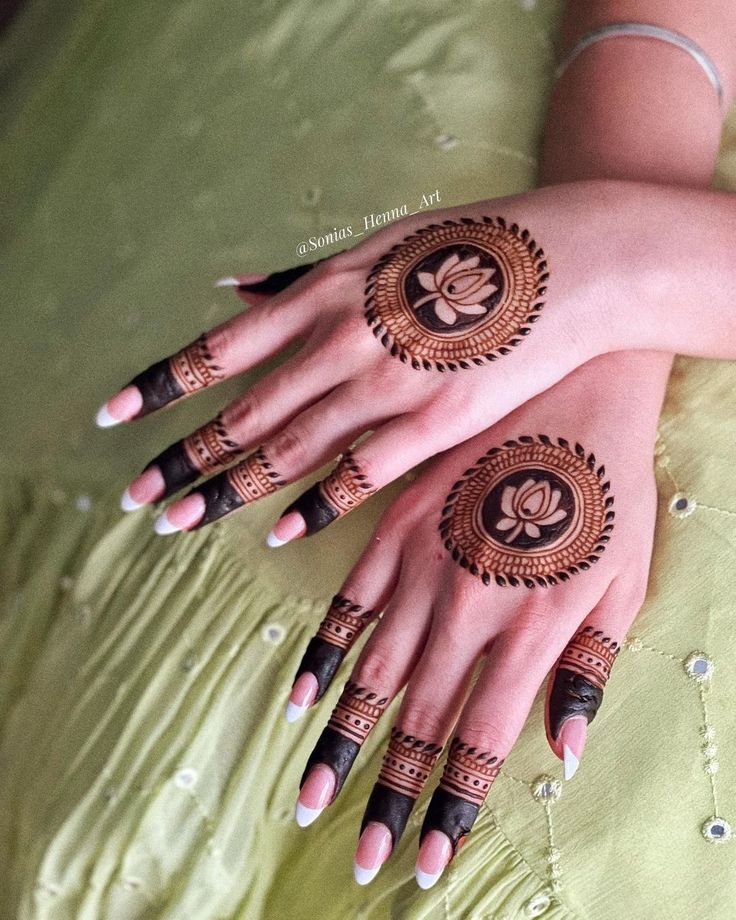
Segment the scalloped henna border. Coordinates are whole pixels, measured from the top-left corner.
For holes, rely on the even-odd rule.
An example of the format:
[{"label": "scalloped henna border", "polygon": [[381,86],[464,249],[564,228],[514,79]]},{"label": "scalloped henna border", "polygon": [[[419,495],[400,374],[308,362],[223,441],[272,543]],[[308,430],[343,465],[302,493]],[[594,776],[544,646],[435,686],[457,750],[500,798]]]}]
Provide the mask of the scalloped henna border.
[{"label": "scalloped henna border", "polygon": [[[586,455],[584,448],[577,442],[572,449],[567,439],[558,438],[556,442],[544,434],[535,436],[524,436],[504,442],[502,447],[494,447],[488,451],[454,483],[445,501],[438,528],[445,547],[456,561],[472,575],[480,577],[485,585],[490,585],[492,578],[499,587],[516,587],[522,584],[531,589],[537,586],[549,587],[568,580],[570,576],[587,570],[598,561],[610,539],[615,513],[613,509],[614,496],[605,494],[610,491],[610,481],[603,482],[605,475],[605,466],[601,464],[596,471],[596,457],[592,452]],[[455,502],[465,482],[493,457],[506,450],[528,445],[538,443],[548,447],[560,447],[584,461],[601,482],[601,491],[605,496],[604,507],[606,511],[603,526],[591,553],[578,563],[547,576],[521,577],[501,572],[492,572],[480,567],[467,558],[464,552],[449,535]]]},{"label": "scalloped henna border", "polygon": [[[415,241],[428,232],[448,226],[479,225],[480,221],[470,218],[448,219],[439,224],[431,224],[404,238],[385,253],[376,263],[366,279],[364,316],[374,335],[393,357],[397,357],[404,363],[410,363],[414,369],[421,370],[456,371],[460,368],[467,369],[495,361],[500,357],[511,353],[511,349],[518,346],[531,331],[531,325],[538,320],[546,301],[535,302],[525,321],[516,331],[513,338],[482,356],[459,360],[455,362],[419,359],[407,352],[403,346],[397,344],[393,335],[384,326],[375,310],[373,294],[376,276],[395,254],[401,250],[402,244]],[[481,222],[513,233],[525,246],[535,260],[535,268],[538,273],[535,301],[546,294],[549,276],[544,250],[538,246],[527,229],[521,230],[517,223],[507,224],[505,219],[498,216],[494,218],[483,216]]]}]

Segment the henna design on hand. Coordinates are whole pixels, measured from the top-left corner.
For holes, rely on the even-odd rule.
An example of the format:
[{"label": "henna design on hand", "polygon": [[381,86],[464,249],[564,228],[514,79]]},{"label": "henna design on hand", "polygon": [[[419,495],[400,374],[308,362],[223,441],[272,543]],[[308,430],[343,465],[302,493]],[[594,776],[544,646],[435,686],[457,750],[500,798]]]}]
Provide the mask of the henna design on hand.
[{"label": "henna design on hand", "polygon": [[589,723],[594,719],[602,701],[604,687],[610,675],[611,669],[620,651],[619,644],[592,626],[585,626],[577,632],[560,657],[550,693],[548,710],[551,736],[556,740],[563,723],[572,716],[584,715]]},{"label": "henna design on hand", "polygon": [[485,798],[504,761],[488,752],[479,751],[476,746],[472,746],[455,736],[452,741],[441,780],[430,801],[420,834],[420,843],[429,831],[435,829],[444,832],[452,842],[454,853],[470,832]]},{"label": "henna design on hand", "polygon": [[404,830],[414,804],[425,784],[442,750],[443,745],[418,739],[394,726],[378,779],[371,792],[360,830],[361,834],[370,821],[380,822],[387,826],[391,832],[393,847],[397,844]]},{"label": "henna design on hand", "polygon": [[263,448],[259,447],[256,451],[223,473],[205,482],[197,491],[205,498],[205,512],[203,517],[192,529],[198,528],[215,521],[241,507],[276,491],[286,485],[287,481],[275,470],[265,454]]},{"label": "henna design on hand", "polygon": [[345,596],[337,594],[333,599],[316,635],[310,640],[296,674],[294,681],[304,672],[314,673],[318,683],[318,689],[314,703],[323,696],[348,651],[364,629],[375,618],[375,610],[366,609]]},{"label": "henna design on hand", "polygon": [[186,395],[206,387],[225,377],[224,370],[215,361],[209,349],[207,336],[204,332],[190,345],[173,355],[152,365],[132,379],[129,384],[138,388],[142,394],[143,404],[136,417],[142,417]]},{"label": "henna design on hand", "polygon": [[365,317],[373,332],[392,355],[416,369],[455,370],[484,364],[508,353],[529,334],[545,303],[539,299],[546,293],[549,276],[544,253],[529,233],[513,223],[509,226],[503,218],[483,217],[480,222],[466,217],[430,225],[405,238],[378,261],[366,279]]},{"label": "henna design on hand", "polygon": [[304,783],[312,767],[318,763],[326,764],[332,768],[336,776],[336,782],[333,798],[339,793],[363,743],[385,709],[389,701],[388,697],[382,696],[352,681],[348,681],[333,712],[314,749],[308,760],[300,782],[300,788]]},{"label": "henna design on hand", "polygon": [[322,529],[339,517],[343,516],[375,492],[376,488],[362,471],[352,452],[348,450],[342,457],[337,465],[325,479],[317,483],[305,492],[282,513],[281,517],[293,511],[300,512],[306,525],[306,535],[312,534]]},{"label": "henna design on hand", "polygon": [[194,433],[170,446],[150,462],[145,469],[157,466],[161,471],[166,487],[163,497],[167,497],[202,476],[215,472],[235,460],[243,452],[238,444],[230,438],[221,416],[219,413],[214,419],[198,429]]},{"label": "henna design on hand", "polygon": [[454,484],[443,509],[440,534],[453,559],[488,585],[493,577],[499,586],[517,586],[522,583],[528,587],[553,585],[595,564],[609,541],[615,515],[609,482],[605,480],[605,466],[598,466],[595,455],[561,438],[555,443],[544,434],[536,438],[525,436],[491,449]]}]

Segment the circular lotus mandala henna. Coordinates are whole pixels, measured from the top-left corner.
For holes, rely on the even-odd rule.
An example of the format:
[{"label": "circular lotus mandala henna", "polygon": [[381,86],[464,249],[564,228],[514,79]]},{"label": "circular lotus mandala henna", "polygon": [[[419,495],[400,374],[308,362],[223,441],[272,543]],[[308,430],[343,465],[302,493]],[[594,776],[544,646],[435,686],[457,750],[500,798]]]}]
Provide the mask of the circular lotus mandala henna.
[{"label": "circular lotus mandala henna", "polygon": [[484,364],[510,352],[530,331],[545,303],[538,299],[545,294],[548,275],[544,253],[528,232],[499,218],[484,217],[479,221],[468,218],[433,224],[404,239],[380,259],[367,278],[365,316],[375,335],[392,354],[417,369],[455,370]]},{"label": "circular lotus mandala henna", "polygon": [[525,436],[490,450],[454,484],[443,509],[440,531],[446,547],[457,562],[489,585],[492,577],[500,586],[524,584],[528,587],[553,585],[596,563],[609,541],[615,515],[609,482],[605,478],[605,467],[597,465],[595,455],[563,439],[555,441],[541,434],[536,438]]}]

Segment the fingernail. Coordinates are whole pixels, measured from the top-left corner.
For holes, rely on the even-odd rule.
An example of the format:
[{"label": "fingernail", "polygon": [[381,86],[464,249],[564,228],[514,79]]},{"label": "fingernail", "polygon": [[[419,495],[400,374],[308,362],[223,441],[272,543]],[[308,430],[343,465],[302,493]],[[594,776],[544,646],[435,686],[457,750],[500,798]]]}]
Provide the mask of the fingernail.
[{"label": "fingernail", "polygon": [[140,411],[143,405],[143,398],[139,389],[134,386],[127,386],[104,404],[99,410],[96,416],[96,424],[103,428],[110,427],[131,419]]},{"label": "fingernail", "polygon": [[564,779],[568,780],[572,778],[577,770],[586,740],[588,723],[585,717],[576,716],[568,719],[564,722],[558,736],[558,742],[562,745],[564,768]]},{"label": "fingernail", "polygon": [[415,874],[418,885],[423,889],[431,888],[441,876],[452,855],[452,843],[446,834],[437,830],[430,830],[426,835],[420,848],[415,869]]},{"label": "fingernail", "polygon": [[250,285],[257,284],[264,280],[269,276],[264,273],[252,273],[243,275],[223,277],[215,282],[215,287],[246,287]]},{"label": "fingernail", "polygon": [[306,524],[301,514],[297,511],[290,511],[278,520],[269,534],[266,541],[269,547],[276,547],[281,546],[299,537],[303,536],[306,532]]},{"label": "fingernail", "polygon": [[162,474],[158,466],[152,466],[146,470],[131,483],[125,491],[121,499],[121,506],[124,511],[131,512],[145,505],[156,501],[164,495],[165,489],[165,482]]},{"label": "fingernail", "polygon": [[370,821],[367,825],[360,838],[356,852],[354,864],[354,873],[356,881],[361,885],[365,885],[372,881],[391,853],[392,843],[390,831],[383,823]]},{"label": "fingernail", "polygon": [[316,697],[318,689],[318,682],[316,676],[310,672],[303,672],[297,679],[293,685],[289,699],[287,703],[285,715],[287,722],[295,722],[306,710],[313,702]]},{"label": "fingernail", "polygon": [[332,769],[324,764],[316,764],[310,771],[300,791],[295,813],[297,824],[301,827],[305,827],[311,824],[321,813],[332,798],[336,782],[336,778]]},{"label": "fingernail", "polygon": [[156,533],[160,535],[168,535],[179,531],[191,529],[201,520],[205,511],[205,504],[204,497],[199,493],[194,492],[188,495],[168,508],[165,512],[156,519],[154,526]]}]

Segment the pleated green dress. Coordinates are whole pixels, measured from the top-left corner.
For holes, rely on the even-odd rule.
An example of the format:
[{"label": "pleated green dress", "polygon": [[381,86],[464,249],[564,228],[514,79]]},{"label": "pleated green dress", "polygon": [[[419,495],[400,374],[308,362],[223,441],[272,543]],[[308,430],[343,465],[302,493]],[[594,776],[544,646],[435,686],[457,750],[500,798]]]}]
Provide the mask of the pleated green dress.
[{"label": "pleated green dress", "polygon": [[[363,808],[377,774],[398,700],[371,736],[337,804],[305,830],[293,818],[300,773],[341,689],[337,679],[319,708],[291,726],[282,713],[301,653],[395,487],[313,539],[270,552],[263,539],[276,515],[305,485],[300,483],[203,532],[156,538],[148,509],[125,517],[117,506],[122,488],[158,450],[204,421],[248,382],[235,380],[156,418],[102,432],[91,423],[99,404],[134,373],[238,310],[239,301],[212,281],[235,271],[270,270],[296,264],[298,242],[439,191],[441,207],[519,191],[533,185],[538,141],[551,79],[559,3],[513,0],[372,2],[269,0],[236,3],[28,0],[0,41],[0,172],[3,232],[0,247],[2,442],[0,449],[0,917],[5,920],[470,920],[732,917],[736,900],[736,590],[735,365],[680,359],[672,379],[657,452],[659,518],[649,597],[617,662],[576,779],[566,786],[543,733],[543,688],[468,842],[434,889],[421,892],[413,877],[417,835],[428,797],[425,793],[395,854],[370,887],[353,882],[352,858]],[[718,180],[736,187],[736,134],[729,131]]]}]

